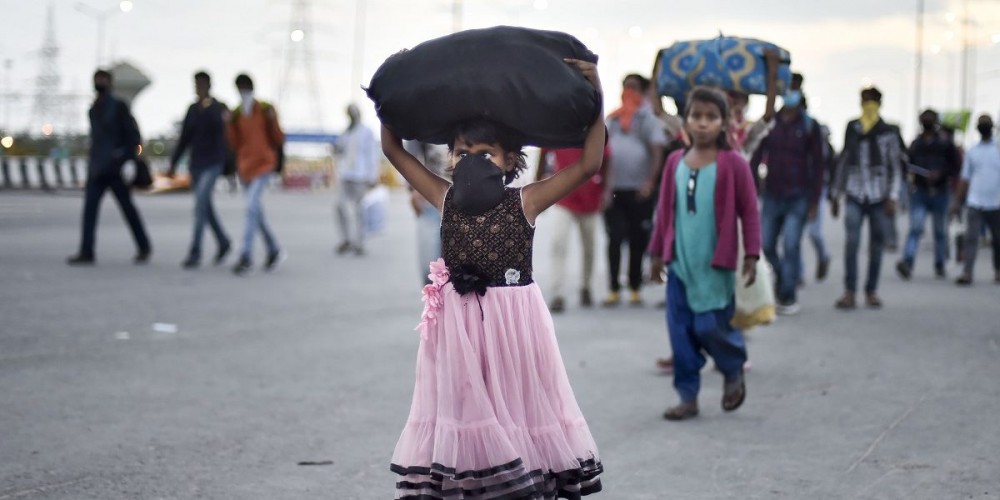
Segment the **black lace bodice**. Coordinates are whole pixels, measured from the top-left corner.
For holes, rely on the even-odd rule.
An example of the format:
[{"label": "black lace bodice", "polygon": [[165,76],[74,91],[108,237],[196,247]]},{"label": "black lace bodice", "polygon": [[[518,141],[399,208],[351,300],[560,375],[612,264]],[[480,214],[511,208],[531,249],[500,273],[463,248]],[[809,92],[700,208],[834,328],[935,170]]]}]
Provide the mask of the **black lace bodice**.
[{"label": "black lace bodice", "polygon": [[520,188],[507,188],[503,199],[497,206],[478,216],[467,215],[458,209],[453,203],[453,190],[449,190],[445,198],[441,228],[442,254],[445,262],[454,277],[456,269],[473,265],[487,280],[489,286],[520,286],[532,283],[532,250],[534,229],[524,216]]}]

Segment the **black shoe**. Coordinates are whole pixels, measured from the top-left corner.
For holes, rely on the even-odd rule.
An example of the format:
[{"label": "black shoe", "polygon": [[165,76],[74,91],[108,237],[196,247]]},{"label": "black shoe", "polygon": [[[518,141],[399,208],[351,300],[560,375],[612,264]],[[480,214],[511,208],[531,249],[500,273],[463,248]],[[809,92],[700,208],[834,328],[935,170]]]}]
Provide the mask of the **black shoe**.
[{"label": "black shoe", "polygon": [[137,265],[143,265],[148,263],[151,257],[151,250],[140,250],[133,259],[133,263]]},{"label": "black shoe", "polygon": [[551,313],[562,313],[565,309],[565,305],[563,297],[557,297],[550,303],[549,308]]},{"label": "black shoe", "polygon": [[946,271],[944,267],[936,267],[935,270],[935,277],[938,279],[946,279],[947,275]]},{"label": "black shoe", "polygon": [[912,274],[911,270],[910,265],[903,261],[898,261],[896,267],[897,272],[903,280],[910,280]]},{"label": "black shoe", "polygon": [[233,273],[239,276],[243,276],[252,273],[253,270],[252,263],[249,258],[242,257],[236,265],[232,270]]},{"label": "black shoe", "polygon": [[582,289],[580,295],[580,300],[581,306],[585,308],[589,308],[593,306],[593,302],[591,293],[589,289]]},{"label": "black shoe", "polygon": [[88,255],[76,254],[78,255],[71,256],[67,258],[66,263],[71,266],[91,266],[95,264],[97,259],[92,255]]},{"label": "black shoe", "polygon": [[220,246],[215,256],[214,261],[214,265],[218,265],[222,264],[229,253],[231,249],[231,244],[228,240],[222,245]]},{"label": "black shoe", "polygon": [[335,250],[336,254],[343,255],[352,250],[352,246],[350,242],[345,241],[338,246]]},{"label": "black shoe", "polygon": [[820,282],[824,281],[828,273],[829,268],[830,260],[829,258],[823,260],[818,264],[816,272],[816,281]]},{"label": "black shoe", "polygon": [[363,247],[357,246],[352,246],[352,250],[355,255],[360,257],[366,255],[366,252]]},{"label": "black shoe", "polygon": [[188,270],[195,269],[200,266],[200,260],[198,257],[191,255],[193,256],[189,256],[182,262],[181,267]]},{"label": "black shoe", "polygon": [[269,272],[276,270],[280,265],[287,258],[287,254],[280,250],[278,250],[269,254],[264,266],[264,271]]}]

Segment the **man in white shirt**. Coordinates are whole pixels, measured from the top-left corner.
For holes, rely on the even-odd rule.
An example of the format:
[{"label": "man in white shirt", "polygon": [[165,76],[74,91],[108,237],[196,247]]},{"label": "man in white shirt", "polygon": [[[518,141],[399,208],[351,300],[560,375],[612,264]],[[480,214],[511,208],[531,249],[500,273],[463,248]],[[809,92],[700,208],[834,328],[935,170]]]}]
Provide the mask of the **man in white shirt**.
[{"label": "man in white shirt", "polygon": [[994,279],[995,283],[1000,284],[1000,147],[993,137],[994,124],[989,115],[985,114],[979,117],[977,125],[982,141],[967,152],[962,169],[960,181],[954,202],[950,209],[950,216],[955,217],[964,203],[967,207],[967,226],[965,234],[965,249],[963,274],[955,282],[960,286],[972,285],[974,268],[980,235],[984,225],[989,228],[992,240]]},{"label": "man in white shirt", "polygon": [[366,193],[377,185],[379,169],[378,149],[374,134],[371,130],[360,122],[360,111],[354,103],[347,107],[349,122],[347,130],[340,136],[335,144],[335,152],[337,156],[338,179],[337,200],[335,206],[335,213],[342,241],[335,251],[341,255],[352,251],[357,255],[364,255],[365,224],[362,201]]}]

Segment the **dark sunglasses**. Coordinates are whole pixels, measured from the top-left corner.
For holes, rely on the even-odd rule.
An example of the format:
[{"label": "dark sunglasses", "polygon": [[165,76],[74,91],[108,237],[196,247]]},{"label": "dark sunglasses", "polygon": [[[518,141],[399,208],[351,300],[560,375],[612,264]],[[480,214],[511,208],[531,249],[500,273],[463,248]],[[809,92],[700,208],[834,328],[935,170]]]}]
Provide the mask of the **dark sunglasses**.
[{"label": "dark sunglasses", "polygon": [[696,191],[698,174],[699,170],[691,170],[687,185],[687,197],[686,195],[687,209],[688,213],[692,214],[696,213],[695,193]]}]

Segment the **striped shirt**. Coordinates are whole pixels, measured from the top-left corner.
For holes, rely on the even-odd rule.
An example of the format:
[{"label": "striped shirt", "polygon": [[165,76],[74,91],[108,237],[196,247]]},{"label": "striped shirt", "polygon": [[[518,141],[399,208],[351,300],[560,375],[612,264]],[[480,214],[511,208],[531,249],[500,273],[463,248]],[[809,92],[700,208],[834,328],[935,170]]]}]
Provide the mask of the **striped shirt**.
[{"label": "striped shirt", "polygon": [[844,149],[837,164],[830,195],[834,200],[843,195],[862,203],[876,203],[889,199],[895,200],[898,196],[903,160],[902,140],[898,128],[881,121],[867,133],[862,133],[860,122],[856,119],[848,124],[845,136]]}]

